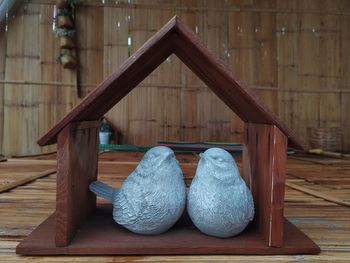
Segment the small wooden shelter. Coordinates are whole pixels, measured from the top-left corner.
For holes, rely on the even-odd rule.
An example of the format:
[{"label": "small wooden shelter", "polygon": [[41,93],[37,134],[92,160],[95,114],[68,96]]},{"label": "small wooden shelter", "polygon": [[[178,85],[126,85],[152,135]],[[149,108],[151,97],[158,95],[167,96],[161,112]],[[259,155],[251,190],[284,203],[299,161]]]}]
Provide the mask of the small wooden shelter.
[{"label": "small wooden shelter", "polygon": [[[159,31],[152,37],[115,72],[108,77],[38,141],[41,146],[57,143],[57,188],[56,211],[17,247],[17,253],[22,254],[176,254],[276,254],[319,253],[319,247],[283,217],[287,143],[293,147],[302,149],[303,145],[293,133],[276,115],[263,105],[253,92],[237,79],[227,66],[212,54],[202,43],[196,34],[192,31],[175,16]],[[90,182],[97,179],[98,154],[98,135],[100,119],[106,112],[125,96],[167,58],[172,53],[176,54],[192,71],[200,77],[215,94],[245,122],[245,137],[243,155],[243,176],[253,193],[256,211],[255,220],[243,233],[236,237],[223,239],[206,236],[195,229],[191,222],[179,223],[166,233],[158,236],[142,236],[134,234],[118,226],[112,219],[110,208],[96,207],[96,197],[87,189]]]}]

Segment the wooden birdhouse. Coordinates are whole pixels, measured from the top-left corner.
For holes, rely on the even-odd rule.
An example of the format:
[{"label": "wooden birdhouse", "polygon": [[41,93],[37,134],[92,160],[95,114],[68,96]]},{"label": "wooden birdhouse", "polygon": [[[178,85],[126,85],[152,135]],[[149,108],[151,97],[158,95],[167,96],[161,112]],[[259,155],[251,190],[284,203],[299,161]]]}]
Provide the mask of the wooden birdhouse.
[{"label": "wooden birdhouse", "polygon": [[[17,246],[17,253],[30,255],[49,254],[279,254],[318,253],[319,249],[317,245],[283,217],[287,143],[293,147],[302,149],[303,145],[288,127],[256,97],[254,93],[238,80],[226,65],[212,54],[192,31],[175,16],[137,51],[114,73],[107,78],[86,97],[68,114],[43,136],[37,143],[42,146],[57,143],[57,188],[56,211]],[[238,236],[224,239],[207,236],[201,233],[189,222],[185,224],[178,224],[168,232],[157,236],[141,236],[130,232],[118,226],[112,219],[111,208],[96,206],[96,197],[88,190],[88,185],[97,178],[98,154],[98,132],[101,117],[124,97],[156,68],[173,52],[230,108],[245,122],[245,135],[243,155],[243,177],[252,190],[256,211],[254,222]]]}]

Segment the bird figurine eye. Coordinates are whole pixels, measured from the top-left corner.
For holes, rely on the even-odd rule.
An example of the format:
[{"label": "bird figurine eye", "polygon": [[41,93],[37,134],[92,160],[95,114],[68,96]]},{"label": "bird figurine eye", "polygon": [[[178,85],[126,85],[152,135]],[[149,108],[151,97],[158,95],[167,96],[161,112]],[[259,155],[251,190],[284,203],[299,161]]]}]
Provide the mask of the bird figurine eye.
[{"label": "bird figurine eye", "polygon": [[216,161],[221,162],[225,161],[224,160],[222,157],[216,156],[211,157]]}]

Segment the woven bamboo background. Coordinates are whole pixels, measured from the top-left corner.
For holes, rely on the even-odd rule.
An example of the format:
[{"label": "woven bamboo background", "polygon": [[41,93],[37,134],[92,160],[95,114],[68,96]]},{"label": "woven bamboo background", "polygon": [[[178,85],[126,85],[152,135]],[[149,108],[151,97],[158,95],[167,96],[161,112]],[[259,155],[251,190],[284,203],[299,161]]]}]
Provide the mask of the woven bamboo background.
[{"label": "woven bamboo background", "polygon": [[[2,25],[0,36],[0,151],[6,155],[18,154],[29,154],[51,151],[54,147],[40,149],[34,142],[79,101],[77,94],[78,88],[85,95],[120,65],[169,19],[176,14],[192,28],[215,54],[224,60],[233,71],[253,89],[257,92],[260,98],[306,141],[308,127],[340,127],[342,131],[342,149],[350,151],[350,118],[348,114],[350,102],[350,2],[345,0],[278,1],[274,0],[216,0],[193,0],[173,1],[167,0],[81,1],[78,6],[76,23],[80,69],[79,73],[65,69],[56,61],[59,51],[58,41],[53,35],[52,26],[54,6],[50,0],[32,0],[21,5],[7,20],[7,29]],[[239,143],[242,139],[242,123],[177,57],[171,56],[133,91],[109,112],[108,116],[121,131],[123,143],[145,145],[154,143],[158,140],[233,141]]]}]

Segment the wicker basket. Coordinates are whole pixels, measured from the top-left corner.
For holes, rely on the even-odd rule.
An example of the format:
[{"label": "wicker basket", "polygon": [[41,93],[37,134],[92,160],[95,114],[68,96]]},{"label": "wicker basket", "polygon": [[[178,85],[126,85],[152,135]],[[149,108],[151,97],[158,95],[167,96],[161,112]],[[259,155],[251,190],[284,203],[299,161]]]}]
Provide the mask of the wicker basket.
[{"label": "wicker basket", "polygon": [[330,128],[309,128],[310,144],[312,148],[320,148],[324,150],[331,151],[341,151],[341,142],[342,132],[341,128],[337,127],[334,127]]}]

